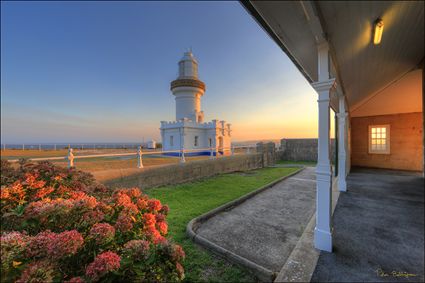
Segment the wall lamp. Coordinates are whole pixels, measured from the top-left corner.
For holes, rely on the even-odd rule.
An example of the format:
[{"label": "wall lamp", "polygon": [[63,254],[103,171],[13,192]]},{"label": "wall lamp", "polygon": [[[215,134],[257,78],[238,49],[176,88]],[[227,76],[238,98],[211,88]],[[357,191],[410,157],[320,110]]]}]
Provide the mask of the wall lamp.
[{"label": "wall lamp", "polygon": [[379,18],[374,22],[374,32],[373,43],[376,45],[378,45],[381,41],[384,25],[383,20]]}]

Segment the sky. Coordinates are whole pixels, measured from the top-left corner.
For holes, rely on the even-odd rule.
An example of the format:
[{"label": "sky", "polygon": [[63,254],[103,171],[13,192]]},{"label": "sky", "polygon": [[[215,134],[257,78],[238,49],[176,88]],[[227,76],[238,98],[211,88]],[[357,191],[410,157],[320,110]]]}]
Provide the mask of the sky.
[{"label": "sky", "polygon": [[232,124],[234,141],[268,139],[317,137],[317,94],[285,54],[261,28],[239,2],[103,2],[99,1],[85,2],[66,1],[62,2],[9,2],[1,1],[1,143],[137,142],[143,139],[160,139],[159,127],[162,120],[169,121],[175,120],[175,102],[170,90],[170,82],[177,77],[179,60],[187,49],[191,48],[199,63],[200,79],[206,83],[207,90],[201,101],[206,121],[219,118]]}]

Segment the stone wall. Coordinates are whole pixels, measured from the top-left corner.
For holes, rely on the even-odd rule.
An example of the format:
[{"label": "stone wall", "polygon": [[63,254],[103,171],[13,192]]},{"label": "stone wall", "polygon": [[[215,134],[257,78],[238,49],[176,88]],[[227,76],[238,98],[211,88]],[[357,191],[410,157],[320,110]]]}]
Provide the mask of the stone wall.
[{"label": "stone wall", "polygon": [[274,145],[266,144],[257,144],[257,153],[231,156],[222,157],[211,160],[205,160],[193,161],[181,164],[175,164],[164,166],[141,169],[135,168],[116,170],[111,170],[94,172],[93,174],[97,180],[111,187],[138,187],[143,189],[173,184],[177,184],[196,180],[224,173],[252,170],[273,165],[275,162],[275,154]]},{"label": "stone wall", "polygon": [[[318,139],[282,139],[281,144],[278,155],[278,158],[282,160],[293,161],[308,161],[317,162],[318,148]],[[331,138],[331,160],[334,160],[335,152],[335,140]]]}]

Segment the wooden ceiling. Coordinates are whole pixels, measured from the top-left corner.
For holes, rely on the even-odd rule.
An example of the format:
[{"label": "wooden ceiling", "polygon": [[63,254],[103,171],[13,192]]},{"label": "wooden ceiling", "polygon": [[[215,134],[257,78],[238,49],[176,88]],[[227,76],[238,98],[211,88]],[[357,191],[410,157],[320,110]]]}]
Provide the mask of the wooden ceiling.
[{"label": "wooden ceiling", "polygon": [[[319,25],[325,37],[329,43],[339,82],[345,92],[349,108],[354,107],[393,83],[417,66],[424,58],[424,1],[319,1],[312,3],[308,3],[319,20],[317,24],[305,10],[306,2],[296,1],[283,2],[271,1],[241,2],[271,37],[279,44],[309,81],[317,81],[317,50],[315,46],[318,40],[313,26]],[[381,44],[377,45],[372,44],[373,24],[378,17],[384,21],[384,29]]]}]

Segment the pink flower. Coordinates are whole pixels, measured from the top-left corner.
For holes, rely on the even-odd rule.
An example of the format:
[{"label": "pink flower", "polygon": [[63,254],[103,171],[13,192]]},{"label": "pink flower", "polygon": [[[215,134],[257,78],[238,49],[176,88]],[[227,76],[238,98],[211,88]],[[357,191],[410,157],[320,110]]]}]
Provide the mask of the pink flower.
[{"label": "pink flower", "polygon": [[115,228],[121,232],[126,232],[132,229],[134,220],[131,218],[135,216],[129,215],[126,211],[122,211],[118,216],[117,220],[115,224]]},{"label": "pink flower", "polygon": [[75,230],[67,231],[57,234],[47,230],[38,234],[30,240],[28,245],[27,252],[30,257],[35,257],[37,258],[49,256],[54,259],[59,259],[71,255],[75,254],[84,244],[84,240],[82,236],[79,232]]},{"label": "pink flower", "polygon": [[169,206],[168,205],[164,205],[164,207],[163,205],[159,212],[164,215],[166,215],[164,216],[168,215],[169,210]]},{"label": "pink flower", "polygon": [[22,255],[25,250],[28,243],[28,236],[19,232],[9,232],[4,234],[0,237],[1,251],[1,265],[3,273],[6,272],[11,268],[13,261],[16,261],[23,256]]},{"label": "pink flower", "polygon": [[52,187],[43,187],[45,188],[41,188],[34,194],[33,198],[34,200],[37,199],[41,199],[43,198],[54,191],[55,189]]},{"label": "pink flower", "polygon": [[86,270],[86,274],[91,280],[96,281],[100,279],[101,277],[109,272],[117,270],[120,268],[120,260],[121,260],[120,256],[113,252],[109,251],[100,254],[96,257],[94,261],[87,266]]},{"label": "pink flower", "polygon": [[162,206],[159,200],[155,199],[152,199],[148,200],[148,205],[149,209],[156,212],[160,210],[162,207]]},{"label": "pink flower", "polygon": [[127,209],[132,211],[132,212],[136,213],[138,212],[138,208],[137,205],[134,204],[131,199],[130,196],[127,195],[126,191],[122,190],[120,191],[118,191],[115,196],[116,201],[116,205],[119,207],[127,208]]},{"label": "pink flower", "polygon": [[137,207],[141,210],[143,210],[147,208],[147,201],[145,199],[139,198],[137,201]]},{"label": "pink flower", "polygon": [[160,231],[162,235],[166,235],[168,231],[168,226],[166,222],[157,222],[157,227],[159,231]]},{"label": "pink flower", "polygon": [[91,229],[89,233],[90,237],[91,238],[95,239],[95,242],[100,245],[103,244],[109,243],[114,238],[115,234],[115,228],[109,224],[105,223],[99,223],[94,225]]},{"label": "pink flower", "polygon": [[146,227],[147,226],[155,226],[156,220],[156,218],[154,214],[150,213],[146,213],[144,214],[143,215],[143,219]]},{"label": "pink flower", "polygon": [[128,190],[127,191],[127,195],[131,197],[136,198],[140,197],[142,193],[141,192],[139,188],[133,188]]},{"label": "pink flower", "polygon": [[176,265],[176,269],[180,280],[183,280],[184,278],[184,270],[183,266],[179,263],[177,261]]},{"label": "pink flower", "polygon": [[27,248],[27,253],[29,257],[37,257],[35,258],[43,257],[47,256],[48,252],[47,253],[49,243],[54,241],[56,234],[50,231],[51,230],[48,230],[41,232],[29,240],[29,244]]},{"label": "pink flower", "polygon": [[136,260],[141,260],[146,258],[149,254],[150,247],[148,241],[140,240],[131,240],[124,245],[124,252],[125,252],[131,257]]},{"label": "pink flower", "polygon": [[67,283],[84,283],[85,281],[80,277],[74,277],[69,280],[64,282]]},{"label": "pink flower", "polygon": [[101,211],[96,209],[96,210],[91,211],[84,213],[82,217],[83,221],[84,221],[89,224],[93,224],[101,221],[104,220],[105,214]]},{"label": "pink flower", "polygon": [[43,188],[46,183],[46,182],[42,180],[38,180],[36,179],[40,176],[37,173],[35,174],[26,173],[25,176],[26,178],[24,184],[25,184],[34,189],[36,189]]},{"label": "pink flower", "polygon": [[69,256],[70,255],[74,255],[84,244],[84,240],[82,236],[79,232],[75,230],[67,231],[55,235],[52,241],[48,243],[47,247],[49,256],[57,259]]},{"label": "pink flower", "polygon": [[181,246],[177,245],[173,245],[172,253],[172,257],[174,261],[180,261],[184,259],[185,257],[185,253]]},{"label": "pink flower", "polygon": [[22,273],[20,278],[16,281],[17,283],[36,282],[53,282],[54,276],[54,271],[53,267],[49,262],[45,261],[36,261],[34,262],[29,264],[26,268]]},{"label": "pink flower", "polygon": [[166,242],[166,238],[161,235],[159,231],[154,227],[156,226],[149,226],[145,228],[145,231],[147,236],[154,244],[158,244],[161,243]]}]

